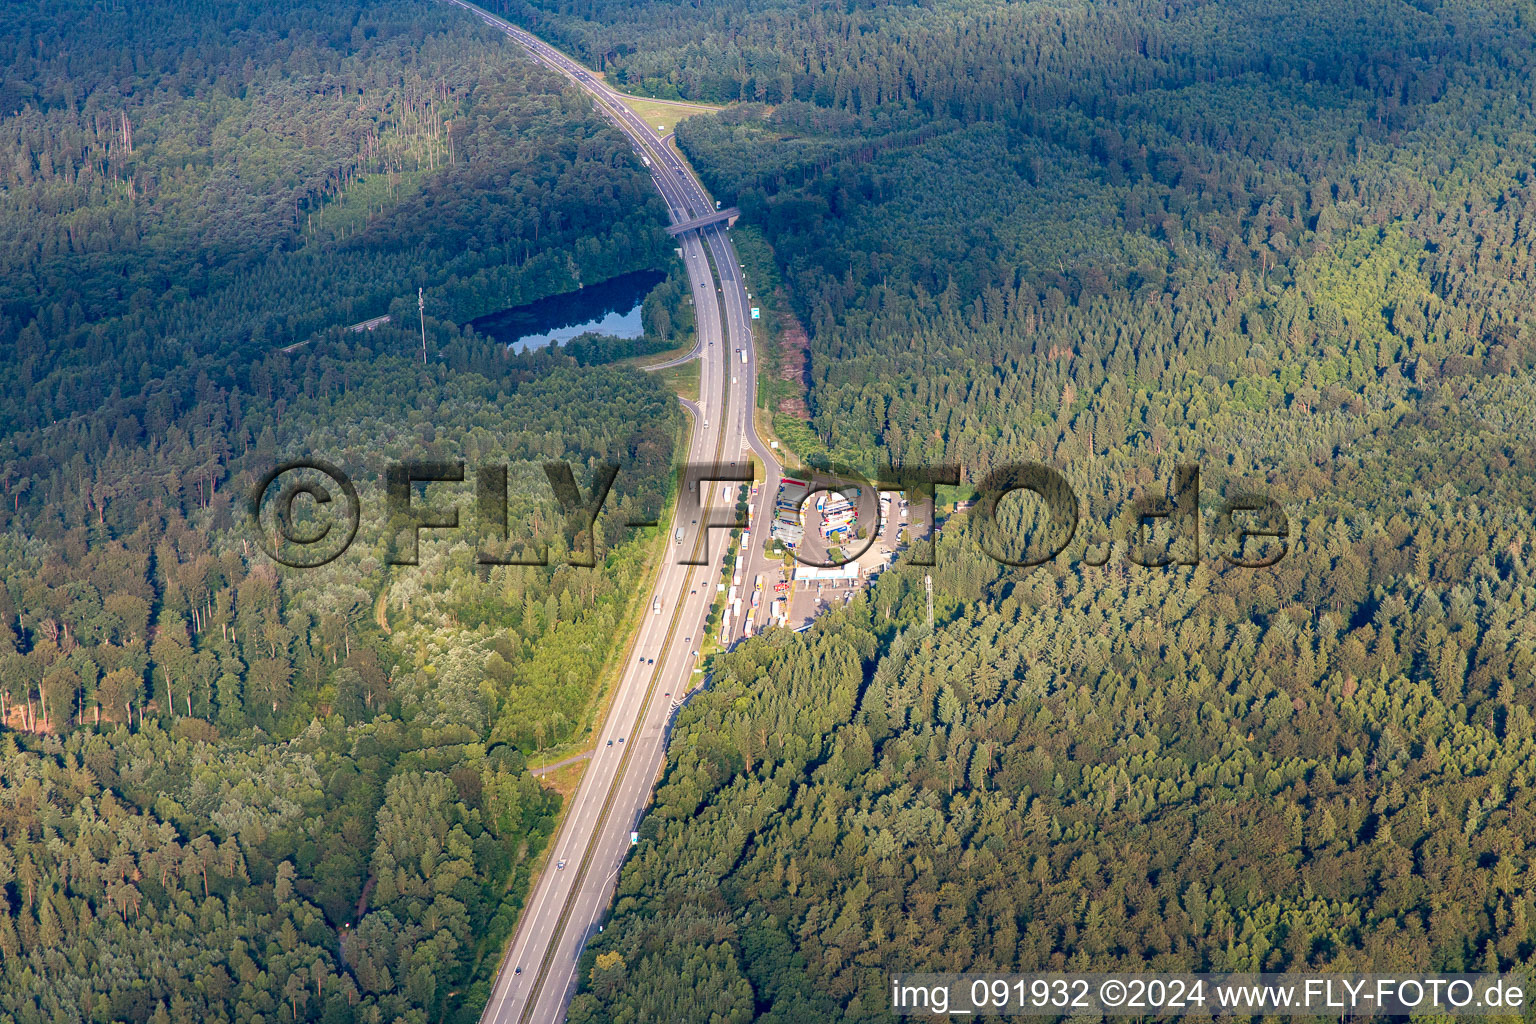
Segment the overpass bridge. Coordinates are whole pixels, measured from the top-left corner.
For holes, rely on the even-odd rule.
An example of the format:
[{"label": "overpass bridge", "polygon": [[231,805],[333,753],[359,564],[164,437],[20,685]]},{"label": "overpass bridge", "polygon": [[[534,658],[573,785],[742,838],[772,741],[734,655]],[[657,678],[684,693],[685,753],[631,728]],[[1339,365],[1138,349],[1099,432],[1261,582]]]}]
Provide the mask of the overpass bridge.
[{"label": "overpass bridge", "polygon": [[670,226],[666,229],[669,234],[675,237],[690,231],[699,229],[715,223],[724,222],[727,227],[733,225],[740,215],[741,211],[735,207],[729,207],[714,212],[679,222]]}]

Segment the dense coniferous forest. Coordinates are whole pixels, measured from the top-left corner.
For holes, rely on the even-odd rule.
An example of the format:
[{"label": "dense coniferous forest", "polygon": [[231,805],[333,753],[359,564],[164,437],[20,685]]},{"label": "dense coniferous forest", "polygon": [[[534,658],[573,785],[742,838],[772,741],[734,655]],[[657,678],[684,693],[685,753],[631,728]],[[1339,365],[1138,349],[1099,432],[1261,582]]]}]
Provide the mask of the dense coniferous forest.
[{"label": "dense coniferous forest", "polygon": [[[640,268],[676,271],[662,206],[629,146],[576,95],[468,18],[429,4],[159,0],[149,3],[11,3],[0,39],[0,800],[0,1021],[474,1021],[560,803],[526,767],[588,729],[648,555],[647,537],[613,525],[658,515],[668,501],[673,446],[683,423],[674,396],[644,374],[603,364],[634,351],[692,342],[686,289],[671,281],[647,300],[644,340],[511,357],[459,325],[487,313]],[[345,469],[361,491],[362,525],[350,551],[318,570],[287,569],[260,552],[245,507],[254,483],[281,460],[318,456]],[[460,507],[462,531],[423,531],[418,566],[388,564],[402,538],[384,503],[385,466],[406,459],[465,460],[467,484],[418,489],[415,505]],[[548,566],[476,565],[475,469],[508,464],[511,540],[552,550]],[[595,532],[558,507],[538,464],[568,461],[583,492],[600,463],[624,465]],[[365,333],[345,326],[388,313],[392,321]],[[572,564],[595,541],[598,568]]]},{"label": "dense coniferous forest", "polygon": [[[1536,663],[1536,459],[1533,29],[1529,10],[1501,3],[1244,3],[634,4],[506,1],[498,6],[634,89],[739,105],[680,124],[677,137],[719,199],[739,204],[772,248],[786,302],[810,339],[803,421],[785,401],[775,422],[808,459],[862,467],[952,461],[970,484],[1011,460],[1056,466],[1085,501],[1083,526],[1060,559],[1034,570],[1009,569],[982,555],[975,512],[951,515],[940,542],[931,633],[918,569],[901,569],[801,638],[771,631],[718,661],[713,687],[682,710],[664,778],[609,926],[587,951],[573,1021],[887,1019],[889,974],[917,970],[1530,970],[1536,950],[1531,799]],[[1233,569],[1209,532],[1202,565],[1147,568],[1126,559],[1129,503],[1170,493],[1178,464],[1199,464],[1208,525],[1220,497],[1262,490],[1286,506],[1289,552],[1271,569]],[[1015,531],[1038,527],[1034,506],[1008,498],[1000,516]]]},{"label": "dense coniferous forest", "polygon": [[[900,567],[802,637],[775,630],[716,660],[711,685],[679,712],[666,771],[606,928],[586,950],[573,1022],[883,1020],[893,970],[1513,971],[1536,967],[1531,792],[1536,764],[1536,384],[1533,25],[1529,8],[1496,0],[1363,4],[945,0],[923,4],[489,0],[487,6],[533,28],[637,92],[736,104],[678,125],[678,140],[718,199],[738,204],[771,251],[787,317],[809,339],[806,389],[768,411],[806,460],[857,466],[959,462],[968,488],[1010,460],[1056,466],[1084,500],[1084,523],[1060,559],[1025,571],[983,556],[975,509],[948,515],[935,568]],[[19,3],[0,44],[0,474],[0,712],[0,1014],[19,1021],[473,1020],[558,806],[525,765],[584,730],[647,549],[612,525],[663,508],[679,412],[659,384],[606,363],[690,330],[677,279],[646,303],[647,339],[507,358],[455,324],[622,271],[672,265],[661,207],[624,143],[580,100],[463,15],[427,3]],[[470,532],[424,534],[419,568],[386,565],[399,534],[382,509],[383,464],[404,456],[513,464],[509,519],[555,551],[550,567],[479,568]],[[1223,496],[1263,490],[1286,507],[1289,551],[1274,567],[1234,569],[1210,533],[1201,565],[1146,568],[1126,559],[1130,502],[1169,494],[1179,464],[1199,464],[1207,514]],[[246,489],[277,459],[314,452],[358,479],[366,513],[353,551],[322,569],[290,572],[256,553],[239,515]],[[537,462],[622,463],[597,571],[573,569],[562,554],[590,539],[546,500]],[[1037,508],[1013,497],[999,511],[1006,530],[1039,540]],[[425,363],[410,293],[427,301]],[[368,334],[341,328],[386,312],[393,321]]]}]

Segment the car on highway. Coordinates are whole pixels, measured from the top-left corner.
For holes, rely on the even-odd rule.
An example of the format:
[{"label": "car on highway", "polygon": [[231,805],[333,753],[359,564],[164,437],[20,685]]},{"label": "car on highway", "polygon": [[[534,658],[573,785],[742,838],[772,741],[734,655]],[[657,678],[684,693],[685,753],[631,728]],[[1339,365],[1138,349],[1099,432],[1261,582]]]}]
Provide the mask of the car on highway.
[{"label": "car on highway", "polygon": [[566,860],[562,859],[557,862],[557,870],[562,870],[566,865]]}]

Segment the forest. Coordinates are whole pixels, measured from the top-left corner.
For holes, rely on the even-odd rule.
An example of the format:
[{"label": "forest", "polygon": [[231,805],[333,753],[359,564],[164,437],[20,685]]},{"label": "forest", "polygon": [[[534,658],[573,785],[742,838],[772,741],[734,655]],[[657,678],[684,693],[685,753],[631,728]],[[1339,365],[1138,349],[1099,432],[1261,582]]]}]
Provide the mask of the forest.
[{"label": "forest", "polygon": [[[705,181],[770,246],[788,320],[807,337],[809,370],[799,394],[771,387],[775,432],[810,461],[856,467],[958,463],[968,490],[1000,464],[1036,461],[1062,472],[1085,504],[1076,538],[1053,564],[1013,570],[982,554],[977,522],[952,508],[941,534],[930,630],[920,568],[899,568],[802,637],[771,631],[717,661],[711,687],[680,712],[664,776],[605,931],[586,950],[573,1022],[885,1020],[892,972],[1090,970],[1529,971],[1536,960],[1531,723],[1536,711],[1536,458],[1536,251],[1534,35],[1528,10],[1501,3],[1001,3],[617,3],[610,0],[501,0],[494,6],[639,92],[736,104],[680,124],[677,138]],[[1207,516],[1223,497],[1256,489],[1282,500],[1291,525],[1288,556],[1271,568],[1133,565],[1120,542],[1102,568],[1083,557],[1124,534],[1132,501],[1165,496],[1186,464],[1199,465]],[[1039,508],[1014,497],[1000,507],[1005,526],[1029,535]]]},{"label": "forest", "polygon": [[[885,1020],[889,973],[919,970],[1525,971],[1536,967],[1531,788],[1536,777],[1536,301],[1536,29],[1527,7],[1498,0],[1278,4],[1078,0],[885,2],[486,0],[632,91],[734,105],[681,123],[677,140],[717,199],[739,205],[780,290],[768,307],[807,341],[806,379],[765,389],[776,433],[813,464],[961,464],[931,569],[902,565],[803,635],[771,630],[715,660],[710,684],[678,712],[665,771],[603,930],[585,950],[572,1022]],[[624,142],[577,97],[461,13],[403,0],[157,0],[143,4],[21,1],[0,38],[0,623],[0,1021],[473,1021],[559,806],[526,767],[585,730],[648,557],[647,536],[615,525],[663,510],[681,414],[661,385],[613,360],[689,339],[661,204]],[[1205,503],[1260,489],[1286,506],[1289,554],[1265,570],[1086,560],[1186,464],[1200,466]],[[397,530],[379,501],[385,465],[406,458],[509,464],[509,520],[553,554],[550,566],[480,567],[470,532],[424,532],[419,566],[388,565]],[[292,572],[261,557],[239,515],[246,491],[275,461],[311,453],[338,463],[359,482],[365,516],[353,549],[324,568]],[[509,358],[458,325],[486,313],[641,267],[674,272],[646,309],[647,339]],[[996,466],[1022,460],[1055,467],[1085,501],[1077,537],[1055,562],[1024,571],[983,555],[977,521],[951,504]],[[594,538],[547,500],[537,462],[626,465]],[[1004,528],[1032,537],[1039,509],[1016,497],[1000,508]],[[423,503],[472,509],[470,490],[432,484]],[[576,569],[566,554],[595,540],[600,569]],[[344,327],[387,312],[392,323],[365,334]]]},{"label": "forest", "polygon": [[[527,769],[591,727],[655,533],[618,525],[659,516],[670,501],[672,452],[684,425],[674,395],[618,358],[693,343],[691,314],[659,200],[628,144],[579,97],[472,20],[431,4],[172,0],[9,4],[0,51],[0,649],[0,1022],[473,1022],[561,804]],[[356,481],[363,520],[351,549],[320,569],[290,569],[261,553],[246,499],[262,474],[292,458],[324,458]],[[478,316],[641,268],[673,275],[645,303],[645,338],[511,356],[462,325]],[[460,507],[464,529],[422,531],[419,565],[391,565],[400,534],[384,503],[386,467],[410,459],[506,467],[511,544],[549,547],[549,565],[478,565],[474,485],[418,488],[416,507]],[[562,512],[539,465],[567,462],[584,491],[597,465],[624,466],[596,528]],[[368,332],[346,327],[388,313],[392,321]]]}]

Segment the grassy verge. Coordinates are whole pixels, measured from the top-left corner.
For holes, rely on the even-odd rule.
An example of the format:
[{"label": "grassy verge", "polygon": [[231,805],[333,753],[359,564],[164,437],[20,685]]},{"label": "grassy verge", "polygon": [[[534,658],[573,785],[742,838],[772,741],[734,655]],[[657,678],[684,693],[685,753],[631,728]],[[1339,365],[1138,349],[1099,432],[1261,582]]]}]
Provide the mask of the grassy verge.
[{"label": "grassy verge", "polygon": [[546,787],[555,791],[561,796],[564,805],[574,793],[586,769],[591,763],[590,759],[584,759],[554,770],[541,777],[541,781]]},{"label": "grassy verge", "polygon": [[691,339],[686,342],[667,349],[654,352],[641,356],[627,357],[612,364],[621,368],[643,370],[645,366],[666,362],[684,356],[693,350],[694,344]]},{"label": "grassy verge", "polygon": [[700,392],[701,361],[697,359],[656,372],[665,385],[687,400],[698,404]]},{"label": "grassy verge", "polygon": [[805,422],[795,416],[779,412],[780,403],[788,399],[804,400],[806,396],[798,380],[785,380],[783,345],[785,325],[794,323],[794,315],[782,285],[772,249],[759,231],[750,226],[738,224],[731,232],[748,287],[750,304],[760,309],[760,319],[752,323],[758,367],[757,404],[754,415],[759,435],[770,442],[778,442],[776,453],[786,468],[803,468],[807,463],[825,464],[828,457],[824,446]]},{"label": "grassy verge", "polygon": [[711,113],[724,108],[702,104],[646,98],[620,93],[624,103],[645,121],[649,127],[663,135],[672,132],[678,122],[700,114]]},{"label": "grassy verge", "polygon": [[[805,463],[793,448],[789,447],[776,433],[774,423],[775,417],[765,409],[760,407],[753,410],[754,424],[758,436],[769,442],[774,455],[785,470],[800,470],[805,468]],[[781,415],[780,419],[792,419]],[[806,429],[805,434],[811,433]]]}]

